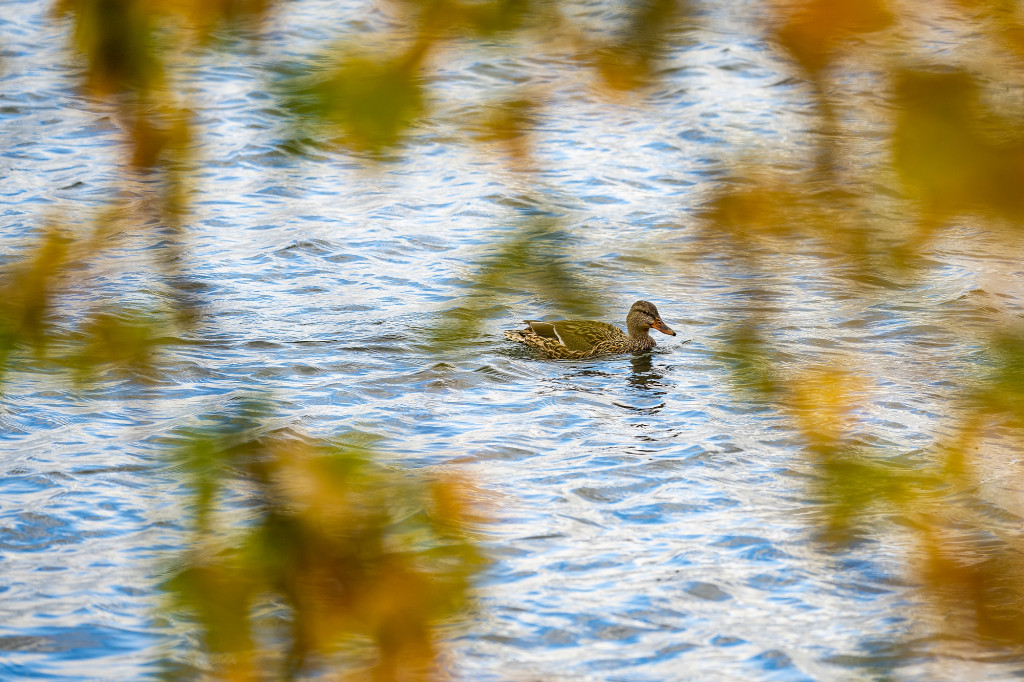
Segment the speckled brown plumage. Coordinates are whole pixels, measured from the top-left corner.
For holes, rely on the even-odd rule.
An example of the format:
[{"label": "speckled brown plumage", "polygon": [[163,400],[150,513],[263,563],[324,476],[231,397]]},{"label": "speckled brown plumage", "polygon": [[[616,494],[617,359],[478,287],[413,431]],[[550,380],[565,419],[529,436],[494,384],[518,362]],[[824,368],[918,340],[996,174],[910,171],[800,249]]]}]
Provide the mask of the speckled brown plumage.
[{"label": "speckled brown plumage", "polygon": [[602,355],[651,350],[656,344],[648,332],[652,328],[675,337],[675,332],[662,322],[657,309],[651,302],[637,301],[631,308],[626,319],[628,334],[610,323],[598,321],[576,321],[572,320],[548,321],[526,320],[527,328],[519,330],[506,330],[505,338],[537,348],[551,358],[572,359],[582,359]]}]

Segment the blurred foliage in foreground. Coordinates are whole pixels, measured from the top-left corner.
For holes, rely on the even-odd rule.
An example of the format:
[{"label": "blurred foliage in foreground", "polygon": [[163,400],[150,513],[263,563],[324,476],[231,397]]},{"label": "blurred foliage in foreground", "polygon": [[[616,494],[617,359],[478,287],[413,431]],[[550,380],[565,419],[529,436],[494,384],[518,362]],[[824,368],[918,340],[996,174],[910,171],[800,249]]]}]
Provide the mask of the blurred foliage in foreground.
[{"label": "blurred foliage in foreground", "polygon": [[433,630],[467,608],[471,579],[484,563],[467,529],[483,520],[468,504],[463,482],[453,476],[417,474],[376,464],[372,452],[362,442],[317,443],[280,431],[258,436],[268,415],[265,406],[253,401],[221,420],[225,425],[210,433],[188,433],[187,446],[178,453],[178,466],[187,473],[196,503],[191,515],[192,539],[189,551],[179,561],[167,586],[179,606],[197,615],[215,674],[231,680],[283,679],[335,669],[340,662],[377,680],[435,679],[440,676],[435,667],[439,644]]},{"label": "blurred foliage in foreground", "polygon": [[[976,1],[946,3],[814,0],[777,3],[765,17],[769,36],[807,82],[818,113],[818,147],[799,165],[789,158],[787,172],[773,171],[771,163],[741,167],[708,205],[695,257],[703,258],[707,243],[721,247],[741,269],[794,277],[792,258],[818,251],[814,264],[846,279],[849,288],[835,297],[837,307],[884,298],[879,282],[904,281],[908,287],[927,270],[924,253],[965,220],[978,229],[977,241],[1020,243],[1024,170],[1024,108],[1018,94],[1024,80],[1023,15],[1005,3]],[[884,392],[871,377],[872,348],[840,356],[830,353],[794,369],[771,343],[780,312],[754,314],[721,350],[736,372],[737,383],[776,404],[805,438],[808,460],[818,469],[812,490],[823,505],[822,539],[839,546],[873,531],[880,518],[898,518],[917,548],[907,569],[936,609],[938,627],[959,642],[1024,646],[1024,536],[1006,526],[1003,515],[979,513],[993,504],[983,484],[984,471],[1014,469],[1014,453],[1024,446],[1024,319],[989,313],[989,331],[974,341],[983,349],[976,372],[959,376],[960,392],[944,406],[949,419],[932,424],[934,443],[924,459],[901,452],[872,437],[870,407]],[[922,28],[933,24],[985,37],[970,49],[938,57]],[[767,286],[754,293],[763,309],[781,311],[785,297]],[[852,74],[867,74],[870,92],[859,91]],[[884,92],[888,110],[876,109],[877,92]],[[951,329],[966,328],[952,313],[946,323]]]},{"label": "blurred foliage in foreground", "polygon": [[[991,238],[1021,233],[1024,166],[1024,18],[1018,5],[998,0],[778,0],[752,3],[749,15],[758,17],[767,43],[805,86],[800,92],[814,105],[817,149],[789,150],[785,163],[739,164],[705,205],[690,264],[713,260],[745,273],[797,277],[809,258],[850,283],[835,302],[878,298],[880,277],[913,279],[923,271],[922,254],[965,218]],[[205,625],[207,651],[223,656],[225,675],[246,679],[263,664],[253,612],[265,599],[294,613],[285,667],[297,672],[350,636],[375,643],[379,678],[395,677],[407,658],[422,669],[433,652],[430,628],[459,602],[478,559],[458,525],[464,510],[456,485],[408,481],[344,446],[330,447],[282,438],[255,439],[224,435],[196,441],[183,457],[194,477],[197,505],[195,550],[172,587]],[[839,545],[857,536],[880,507],[899,520],[924,557],[908,568],[941,614],[954,605],[959,616],[941,621],[953,637],[1024,645],[1024,537],[964,511],[985,502],[976,471],[986,458],[1000,458],[994,440],[1019,448],[1024,440],[1024,332],[996,322],[979,343],[989,373],[960,377],[961,391],[945,408],[953,423],[937,425],[928,455],[911,466],[864,435],[872,430],[859,411],[877,391],[865,370],[872,352],[812,359],[783,371],[774,326],[786,303],[781,292],[765,285],[750,291],[752,313],[736,323],[719,350],[742,390],[776,405],[803,436],[823,510],[822,538]],[[429,92],[449,51],[486,46],[497,37],[563,64],[561,78],[587,78],[601,96],[643,98],[712,3],[642,0],[587,14],[606,21],[581,25],[574,4],[533,0],[394,0],[377,7],[380,28],[328,46],[309,62],[281,66],[272,79],[289,132],[283,148],[340,150],[371,164],[406,153],[411,131],[438,113]],[[113,106],[125,133],[123,174],[153,174],[146,217],[120,229],[164,240],[173,251],[188,242],[188,200],[205,189],[196,184],[196,105],[181,88],[199,48],[232,49],[259,41],[260,30],[289,6],[268,1],[199,3],[132,0],[64,0],[54,10],[74,25],[68,37],[83,62],[82,91]],[[143,377],[169,336],[148,318],[155,309],[171,324],[186,323],[204,310],[202,302],[176,294],[116,310],[77,311],[75,293],[114,238],[102,218],[91,241],[48,227],[22,257],[3,260],[0,305],[0,369],[56,367],[84,377],[99,368],[124,367]],[[459,321],[501,313],[504,288],[522,289],[565,310],[585,308],[586,292],[573,278],[554,224],[530,218],[482,262],[478,287],[437,326],[436,348],[457,347],[477,332]],[[546,112],[546,87],[523,73],[518,90],[461,110],[466,138],[502,154],[508,166],[526,177],[545,168],[530,144],[535,119]],[[238,477],[257,492],[254,525],[243,534],[216,527],[218,493]],[[172,293],[186,291],[187,268],[178,257],[152,263]],[[929,25],[971,38],[970,49],[936,48]],[[394,595],[412,600],[417,619],[396,621]],[[126,199],[111,189],[114,207]]]}]

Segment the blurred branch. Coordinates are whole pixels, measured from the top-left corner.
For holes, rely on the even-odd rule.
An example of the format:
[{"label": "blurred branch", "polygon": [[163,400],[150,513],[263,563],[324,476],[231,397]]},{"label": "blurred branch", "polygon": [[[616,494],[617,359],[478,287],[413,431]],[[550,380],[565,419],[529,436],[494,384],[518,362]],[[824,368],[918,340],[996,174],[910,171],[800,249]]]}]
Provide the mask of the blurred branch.
[{"label": "blurred branch", "polygon": [[421,77],[422,46],[417,45],[397,58],[371,59],[352,51],[342,51],[330,58],[329,64],[310,75],[296,75],[285,82],[283,105],[292,114],[293,134],[299,140],[310,138],[344,146],[356,151],[365,151],[377,157],[399,143],[408,127],[422,114],[424,107]]},{"label": "blurred branch", "polygon": [[487,256],[481,258],[481,265],[460,305],[445,311],[431,331],[431,348],[434,353],[457,350],[476,341],[481,333],[481,324],[485,319],[508,316],[507,300],[511,297],[520,298],[525,294],[545,305],[576,315],[588,317],[600,313],[599,297],[586,282],[577,276],[571,266],[569,249],[575,237],[566,232],[558,220],[544,216],[526,216],[504,241],[496,245]]},{"label": "blurred branch", "polygon": [[128,293],[107,282],[105,295],[82,302],[82,293],[95,286],[100,261],[113,248],[109,242],[116,218],[107,215],[98,219],[92,235],[85,239],[74,239],[69,229],[51,223],[24,257],[12,261],[0,268],[0,385],[11,379],[11,371],[58,370],[81,387],[95,380],[101,371],[115,369],[138,381],[147,382],[162,347],[178,342],[177,331],[191,323],[195,313],[193,301],[181,300],[162,301],[152,292],[133,291],[129,302]]},{"label": "blurred branch", "polygon": [[50,227],[45,230],[33,253],[22,261],[5,267],[0,280],[0,381],[4,378],[12,354],[17,348],[28,346],[37,357],[45,356],[50,344],[51,332],[50,314],[59,284],[59,277],[67,264],[68,254],[68,239],[55,228]]},{"label": "blurred branch", "polygon": [[603,79],[603,83],[614,91],[632,91],[649,85],[657,80],[657,74],[663,66],[668,53],[668,46],[674,32],[689,25],[692,11],[688,0],[639,0],[627,6],[624,26],[608,39],[594,41],[589,45],[585,42],[582,46],[584,53],[591,52],[590,57]]},{"label": "blurred branch", "polygon": [[[235,679],[261,679],[268,664],[280,664],[283,678],[327,670],[344,660],[346,668],[372,667],[373,680],[427,680],[439,649],[433,629],[468,608],[471,582],[484,563],[469,529],[484,520],[471,503],[465,483],[452,474],[434,475],[391,469],[372,462],[372,453],[358,444],[316,442],[284,432],[265,432],[261,424],[269,412],[266,403],[250,402],[223,420],[226,426],[192,434],[176,460],[189,474],[194,494],[193,545],[166,586],[178,605],[197,615],[214,674]],[[246,524],[230,521],[230,497],[246,489]],[[280,640],[278,622],[285,622],[288,634]],[[276,643],[266,649],[268,635]]]}]

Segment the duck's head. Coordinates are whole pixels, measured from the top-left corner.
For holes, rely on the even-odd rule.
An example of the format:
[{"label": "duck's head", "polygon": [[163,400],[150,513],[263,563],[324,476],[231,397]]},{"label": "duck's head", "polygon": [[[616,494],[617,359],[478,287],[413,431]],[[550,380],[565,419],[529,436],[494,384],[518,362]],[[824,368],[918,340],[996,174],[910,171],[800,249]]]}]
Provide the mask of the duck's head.
[{"label": "duck's head", "polygon": [[633,304],[627,316],[627,328],[631,335],[646,335],[649,329],[653,328],[667,335],[676,336],[675,332],[662,321],[655,305],[647,301],[640,300]]}]

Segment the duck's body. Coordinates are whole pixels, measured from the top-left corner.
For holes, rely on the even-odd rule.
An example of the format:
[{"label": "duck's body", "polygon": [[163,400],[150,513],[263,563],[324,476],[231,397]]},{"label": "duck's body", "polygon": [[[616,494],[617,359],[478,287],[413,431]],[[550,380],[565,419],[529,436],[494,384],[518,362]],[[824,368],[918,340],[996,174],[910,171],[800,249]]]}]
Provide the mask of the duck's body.
[{"label": "duck's body", "polygon": [[526,320],[527,328],[520,330],[509,330],[505,332],[506,338],[537,348],[552,358],[571,359],[583,359],[602,355],[651,350],[657,344],[648,332],[653,328],[672,336],[676,333],[663,323],[656,307],[648,301],[637,301],[631,308],[626,319],[628,334],[608,322],[563,320],[559,321],[544,321]]}]

